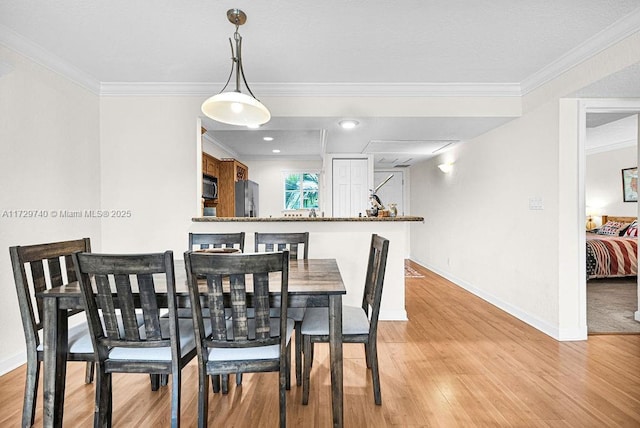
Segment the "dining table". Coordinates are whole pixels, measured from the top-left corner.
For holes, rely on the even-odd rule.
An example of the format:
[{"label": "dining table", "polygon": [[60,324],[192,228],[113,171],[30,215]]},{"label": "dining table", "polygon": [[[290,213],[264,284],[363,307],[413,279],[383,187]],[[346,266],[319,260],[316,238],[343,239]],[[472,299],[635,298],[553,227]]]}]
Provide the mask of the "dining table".
[{"label": "dining table", "polygon": [[[290,261],[289,271],[288,306],[300,308],[309,307],[326,307],[329,315],[329,339],[333,427],[343,427],[343,362],[342,319],[342,297],[346,291],[336,259],[299,259]],[[63,416],[68,340],[68,310],[83,308],[81,291],[77,282],[73,282],[49,289],[39,294],[44,304],[44,321],[43,330],[44,356],[43,427],[63,427]],[[189,307],[190,303],[183,260],[175,260],[176,295],[179,307]],[[270,298],[277,304],[280,292],[274,289],[270,291]],[[162,301],[162,284],[158,283],[156,292]]]}]

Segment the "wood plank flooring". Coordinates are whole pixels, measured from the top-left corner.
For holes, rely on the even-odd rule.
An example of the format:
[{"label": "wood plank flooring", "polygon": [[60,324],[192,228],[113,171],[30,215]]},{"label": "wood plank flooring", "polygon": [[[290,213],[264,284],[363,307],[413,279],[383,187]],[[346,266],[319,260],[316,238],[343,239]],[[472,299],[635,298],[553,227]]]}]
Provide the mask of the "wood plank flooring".
[{"label": "wood plank flooring", "polygon": [[[560,343],[419,266],[411,264],[424,278],[406,278],[406,300],[409,322],[381,322],[379,328],[379,352],[383,405],[377,407],[373,401],[371,378],[366,368],[362,345],[344,346],[345,427],[466,427],[483,426],[538,427],[640,427],[640,335],[614,335],[590,336],[588,341]],[[277,373],[262,374],[245,374],[242,387],[231,386],[229,395],[211,394],[209,424],[241,427],[278,426]],[[148,375],[114,375],[114,427],[148,427],[169,426],[170,396],[168,388],[150,392]],[[316,357],[311,375],[310,405],[300,405],[302,388],[293,385],[287,396],[287,420],[290,427],[331,427],[330,384],[328,346],[316,345]],[[92,425],[93,385],[84,385],[84,363],[69,363],[65,410],[65,426],[85,427]],[[24,384],[24,366],[0,377],[0,426],[19,426]],[[192,362],[183,372],[182,427],[196,427],[197,369]],[[36,425],[42,426],[42,399],[40,390]]]}]

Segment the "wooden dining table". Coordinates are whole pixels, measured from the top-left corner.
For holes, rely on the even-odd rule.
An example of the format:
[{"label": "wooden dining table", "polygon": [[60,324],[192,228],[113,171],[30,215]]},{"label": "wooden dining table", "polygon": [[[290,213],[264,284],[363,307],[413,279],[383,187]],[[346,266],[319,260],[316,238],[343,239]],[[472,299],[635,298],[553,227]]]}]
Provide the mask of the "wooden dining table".
[{"label": "wooden dining table", "polygon": [[[290,260],[289,273],[288,302],[289,307],[326,307],[329,314],[329,337],[333,427],[343,427],[343,360],[342,337],[342,296],[347,293],[339,269],[335,259]],[[38,294],[43,298],[44,308],[44,371],[43,427],[62,427],[68,340],[68,309],[83,308],[81,292],[77,281],[59,287],[55,287]],[[175,260],[176,289],[179,307],[189,307],[189,295],[186,282],[186,274],[183,260]],[[279,301],[279,291],[270,291],[273,301]]]}]

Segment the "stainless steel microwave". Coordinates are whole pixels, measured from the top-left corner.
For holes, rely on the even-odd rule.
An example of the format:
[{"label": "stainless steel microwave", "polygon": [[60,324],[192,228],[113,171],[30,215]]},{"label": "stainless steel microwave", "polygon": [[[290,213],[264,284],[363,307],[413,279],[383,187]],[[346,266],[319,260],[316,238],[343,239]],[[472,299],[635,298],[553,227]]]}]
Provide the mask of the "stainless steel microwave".
[{"label": "stainless steel microwave", "polygon": [[218,182],[217,177],[210,176],[203,173],[202,197],[209,200],[218,198]]}]

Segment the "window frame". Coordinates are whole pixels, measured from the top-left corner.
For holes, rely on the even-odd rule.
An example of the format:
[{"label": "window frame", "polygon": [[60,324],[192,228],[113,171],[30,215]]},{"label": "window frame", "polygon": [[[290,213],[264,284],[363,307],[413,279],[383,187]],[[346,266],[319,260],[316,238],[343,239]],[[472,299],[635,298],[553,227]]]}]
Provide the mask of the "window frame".
[{"label": "window frame", "polygon": [[[319,210],[321,205],[321,171],[313,169],[309,170],[306,169],[302,170],[288,170],[282,171],[283,212],[293,212],[303,210],[307,211],[312,209]],[[305,190],[303,186],[304,180],[303,181],[304,174],[311,175],[316,175],[318,178],[318,185],[317,189],[307,189],[307,192],[311,191],[317,191],[317,206],[315,207],[306,208],[303,206]],[[300,175],[301,177],[298,183],[298,188],[294,191],[299,194],[298,202],[300,206],[296,208],[287,208],[287,194],[293,191],[287,189],[287,178],[295,174]]]}]

